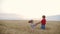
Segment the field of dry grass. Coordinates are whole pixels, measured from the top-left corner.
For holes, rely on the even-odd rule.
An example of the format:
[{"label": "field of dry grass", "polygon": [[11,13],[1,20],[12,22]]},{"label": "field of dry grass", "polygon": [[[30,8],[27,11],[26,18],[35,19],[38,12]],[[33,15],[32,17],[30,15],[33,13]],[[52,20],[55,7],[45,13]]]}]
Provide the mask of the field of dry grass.
[{"label": "field of dry grass", "polygon": [[[35,30],[36,31],[32,32],[31,33],[30,26],[27,20],[0,20],[0,34],[60,34],[60,21],[48,21],[46,25],[46,29],[44,30],[43,31],[40,27],[41,25],[40,24],[36,26]],[[34,21],[35,23],[39,21]]]}]

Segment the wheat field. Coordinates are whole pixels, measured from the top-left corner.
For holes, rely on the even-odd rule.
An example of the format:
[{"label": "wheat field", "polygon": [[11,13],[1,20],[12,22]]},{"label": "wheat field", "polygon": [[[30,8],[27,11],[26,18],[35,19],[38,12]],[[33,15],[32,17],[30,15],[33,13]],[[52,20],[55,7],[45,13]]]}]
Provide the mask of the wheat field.
[{"label": "wheat field", "polygon": [[[38,24],[35,29],[34,32],[31,32],[31,30],[30,26],[28,22],[28,20],[0,20],[0,34],[60,34],[60,21],[47,21],[46,28],[47,29],[43,30],[40,28],[41,24]],[[39,21],[35,20],[34,23],[37,23]]]}]

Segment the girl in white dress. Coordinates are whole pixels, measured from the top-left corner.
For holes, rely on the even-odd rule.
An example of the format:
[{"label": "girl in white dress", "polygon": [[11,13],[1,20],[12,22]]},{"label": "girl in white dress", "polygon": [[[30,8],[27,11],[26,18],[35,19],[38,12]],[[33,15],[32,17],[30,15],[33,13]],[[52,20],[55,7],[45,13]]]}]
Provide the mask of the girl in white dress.
[{"label": "girl in white dress", "polygon": [[30,23],[31,29],[32,33],[33,32],[35,28],[35,24],[33,23],[34,21],[33,20],[29,20],[28,24],[29,23]]}]

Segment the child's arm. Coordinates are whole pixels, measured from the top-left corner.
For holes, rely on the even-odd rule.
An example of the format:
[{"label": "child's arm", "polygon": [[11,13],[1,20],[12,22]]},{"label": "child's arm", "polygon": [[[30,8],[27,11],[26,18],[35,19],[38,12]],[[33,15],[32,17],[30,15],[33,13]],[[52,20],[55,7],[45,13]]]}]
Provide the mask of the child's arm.
[{"label": "child's arm", "polygon": [[40,22],[39,22],[34,25],[36,25],[40,24]]}]

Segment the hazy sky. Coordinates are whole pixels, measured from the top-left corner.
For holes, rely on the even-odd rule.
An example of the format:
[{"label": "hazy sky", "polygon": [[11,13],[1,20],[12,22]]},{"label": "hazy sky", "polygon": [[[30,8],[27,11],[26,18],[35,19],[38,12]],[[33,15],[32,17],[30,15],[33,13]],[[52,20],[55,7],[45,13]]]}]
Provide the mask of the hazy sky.
[{"label": "hazy sky", "polygon": [[1,3],[0,13],[12,13],[24,16],[24,18],[39,18],[43,15],[49,16],[54,15],[60,15],[60,0],[1,0],[0,3],[1,1],[0,5]]}]

